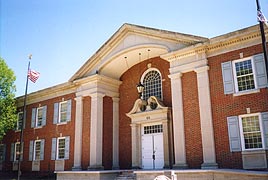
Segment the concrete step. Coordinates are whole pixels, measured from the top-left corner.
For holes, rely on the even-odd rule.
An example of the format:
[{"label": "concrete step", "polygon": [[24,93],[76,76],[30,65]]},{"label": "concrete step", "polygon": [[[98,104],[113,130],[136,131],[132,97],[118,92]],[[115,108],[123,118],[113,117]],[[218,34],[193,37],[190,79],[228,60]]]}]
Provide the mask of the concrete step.
[{"label": "concrete step", "polygon": [[121,172],[115,179],[116,180],[136,180],[136,175],[132,172],[134,171],[123,171],[125,172]]}]

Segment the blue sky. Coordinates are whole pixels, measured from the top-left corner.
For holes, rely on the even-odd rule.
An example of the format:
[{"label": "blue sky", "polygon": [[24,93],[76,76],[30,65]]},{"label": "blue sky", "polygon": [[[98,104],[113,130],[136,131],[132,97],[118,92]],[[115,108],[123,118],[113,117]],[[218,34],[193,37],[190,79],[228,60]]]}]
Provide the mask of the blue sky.
[{"label": "blue sky", "polygon": [[[28,59],[28,55],[32,54],[31,68],[42,73],[36,84],[30,83],[29,85],[28,92],[33,92],[62,83],[67,82],[71,77],[87,60],[90,57],[125,23],[129,23],[183,33],[207,37],[210,38],[257,24],[256,11],[256,0],[201,0],[139,0],[132,1],[120,0],[70,0],[0,0],[0,55],[14,72],[17,78],[15,83],[17,88],[16,96],[24,95]],[[259,0],[264,15],[268,18],[268,0]]]}]

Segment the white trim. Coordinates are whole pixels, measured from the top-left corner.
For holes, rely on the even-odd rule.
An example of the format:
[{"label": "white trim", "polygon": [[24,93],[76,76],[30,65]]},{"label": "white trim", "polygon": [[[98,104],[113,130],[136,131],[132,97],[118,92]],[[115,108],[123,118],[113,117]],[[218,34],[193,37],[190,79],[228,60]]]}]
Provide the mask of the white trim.
[{"label": "white trim", "polygon": [[35,140],[34,142],[33,155],[33,161],[38,161],[41,159],[36,159],[36,143],[39,142],[40,142],[40,156],[41,154],[41,140]]},{"label": "white trim", "polygon": [[[56,160],[64,160],[65,158],[65,153],[64,154],[64,158],[59,158],[59,140],[64,139],[66,144],[66,137],[59,137],[57,138],[56,151]],[[66,148],[64,145],[64,150],[65,152],[65,147]]]},{"label": "white trim", "polygon": [[[264,140],[262,120],[261,113],[251,113],[253,114],[248,114],[240,115],[238,116],[239,120],[239,124],[240,132],[241,141],[242,151],[249,151],[264,150],[265,148],[265,144]],[[258,116],[259,120],[260,132],[261,132],[262,144],[262,148],[246,149],[245,148],[244,135],[243,131],[242,118],[247,117],[251,117],[253,116]]]},{"label": "white trim", "polygon": [[[248,94],[252,92],[253,93],[258,89],[257,84],[256,76],[255,67],[253,56],[252,56],[232,61],[232,66],[234,82],[235,88],[235,93],[233,94],[239,94],[244,92],[248,93]],[[255,89],[246,90],[240,91],[238,89],[238,85],[236,71],[235,65],[236,63],[246,61],[246,60],[250,60],[251,62],[253,74],[254,82]]]},{"label": "white trim", "polygon": [[[24,117],[23,116],[23,112],[21,111],[22,112],[18,112],[17,115],[17,120],[16,127],[15,131],[20,131],[21,130],[19,126],[19,121],[20,117],[19,119],[20,116],[18,115],[22,114],[22,121],[21,121],[23,124]],[[22,126],[22,128],[23,128],[23,127]]]},{"label": "white trim", "polygon": [[[21,145],[20,144],[20,142],[15,142],[14,145],[14,153],[13,151],[14,155],[13,160],[14,162],[19,161],[16,159],[17,149],[17,144]],[[20,146],[19,148],[18,152],[20,149]],[[18,157],[22,157],[20,156],[18,155]],[[19,153],[20,153],[21,152],[19,152]]]},{"label": "white trim", "polygon": [[[144,72],[143,73],[141,77],[140,82],[143,84],[144,79],[147,74],[152,71],[157,71],[159,73],[161,82],[161,100],[163,100],[163,89],[162,85],[163,87],[162,82],[163,81],[161,72],[156,68],[149,68]],[[144,98],[144,96],[142,93],[142,98]]]},{"label": "white trim", "polygon": [[[61,101],[63,102],[59,102],[59,106],[58,110],[59,114],[58,113],[59,118],[58,116],[58,120],[57,124],[67,124],[67,117],[66,118],[66,120],[65,121],[61,121],[61,108],[62,104],[66,103],[66,107],[69,105],[68,104],[68,102],[66,101]],[[68,109],[66,108],[66,116],[67,116],[67,113]]]},{"label": "white trim", "polygon": [[35,120],[35,124],[34,128],[38,128],[42,127],[43,121],[43,113],[42,115],[42,119],[41,124],[42,125],[38,126],[38,113],[41,109],[42,114],[43,112],[43,107],[45,106],[40,107],[36,108]]}]

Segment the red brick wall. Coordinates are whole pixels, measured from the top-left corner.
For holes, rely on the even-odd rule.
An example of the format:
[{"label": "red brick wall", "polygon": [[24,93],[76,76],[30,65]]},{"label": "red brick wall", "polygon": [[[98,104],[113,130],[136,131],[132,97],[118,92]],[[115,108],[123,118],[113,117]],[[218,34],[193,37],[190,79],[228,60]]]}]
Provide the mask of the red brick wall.
[{"label": "red brick wall", "polygon": [[267,89],[261,89],[260,93],[256,93],[242,96],[225,95],[223,91],[223,84],[221,66],[221,62],[226,62],[232,60],[240,59],[240,53],[243,53],[244,57],[248,57],[258,53],[262,53],[262,46],[260,45],[250,47],[230,52],[209,58],[208,61],[210,69],[209,71],[210,85],[211,98],[212,108],[213,122],[215,138],[216,154],[217,162],[220,168],[242,168],[242,158],[240,152],[236,153],[230,153],[228,136],[227,119],[228,116],[235,116],[243,114],[246,114],[246,108],[250,108],[251,113],[260,112],[264,112],[268,111],[268,96]]},{"label": "red brick wall", "polygon": [[105,96],[103,100],[103,149],[102,156],[104,169],[112,169],[113,157],[113,101],[111,97]]},{"label": "red brick wall", "polygon": [[[27,113],[26,114],[26,125],[24,131],[24,136],[23,161],[21,164],[21,170],[26,172],[31,171],[32,167],[32,161],[29,161],[29,142],[32,140],[36,140],[37,138],[41,139],[45,139],[44,154],[44,160],[40,161],[40,169],[43,171],[53,171],[55,166],[55,161],[51,159],[51,152],[52,138],[59,137],[61,132],[63,136],[70,136],[70,149],[69,160],[65,160],[65,170],[71,170],[73,164],[74,142],[75,112],[75,108],[76,104],[74,100],[75,94],[70,94],[63,96],[59,97],[32,104],[28,105],[26,109]],[[63,97],[65,100],[72,99],[72,106],[71,121],[64,125],[54,125],[53,123],[54,103],[62,101]],[[39,107],[39,103],[42,106],[46,105],[47,109],[46,126],[41,128],[31,128],[31,120],[32,108]],[[11,147],[11,143],[15,143],[15,142],[19,141],[20,132],[9,131],[2,142],[7,145],[6,154],[6,158],[5,166],[8,168],[5,170],[12,170],[12,163],[10,160]],[[24,108],[19,108],[19,111],[23,109]]]},{"label": "red brick wall", "polygon": [[196,73],[192,71],[193,72],[184,73],[181,80],[182,80],[182,87],[183,103],[184,119],[185,139],[186,145],[185,143],[186,149],[186,160],[189,167],[190,168],[200,168],[203,161],[202,144],[201,133],[200,116],[198,98],[197,82],[197,78]]},{"label": "red brick wall", "polygon": [[156,57],[143,62],[130,68],[127,72],[124,73],[121,77],[122,84],[120,86],[120,98],[119,107],[120,111],[119,118],[119,156],[120,168],[131,168],[132,163],[131,156],[131,129],[130,125],[132,120],[125,115],[132,109],[134,103],[138,98],[138,94],[136,88],[136,86],[140,80],[141,76],[142,76],[143,72],[147,70],[147,64],[151,63],[151,68],[157,68],[161,73],[163,81],[162,83],[163,99],[165,106],[171,106],[171,98],[170,79],[168,78],[169,70],[169,63],[166,61],[158,57]]},{"label": "red brick wall", "polygon": [[88,169],[90,158],[90,124],[91,118],[90,120],[91,114],[91,97],[87,96],[85,97],[83,97],[83,119],[82,136],[83,139],[82,144],[82,160],[81,158],[82,169],[84,169],[84,170]]}]

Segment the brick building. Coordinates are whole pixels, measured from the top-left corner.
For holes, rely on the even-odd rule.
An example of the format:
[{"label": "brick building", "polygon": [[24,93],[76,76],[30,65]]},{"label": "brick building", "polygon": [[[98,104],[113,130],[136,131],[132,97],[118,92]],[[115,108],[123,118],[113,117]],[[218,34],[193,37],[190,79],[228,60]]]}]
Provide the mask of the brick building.
[{"label": "brick building", "polygon": [[[128,24],[124,24],[67,82],[32,93],[28,95],[26,120],[24,130],[23,150],[21,167],[22,171],[84,170],[107,169],[125,169],[138,168],[142,169],[185,168],[202,168],[267,169],[268,129],[268,104],[267,79],[259,29],[257,25],[209,39],[202,37]],[[0,146],[0,169],[4,171],[17,170],[19,147],[20,130],[8,131]],[[22,121],[23,97],[17,97],[18,113],[18,126]],[[140,97],[136,87],[140,81],[145,87]]]}]

